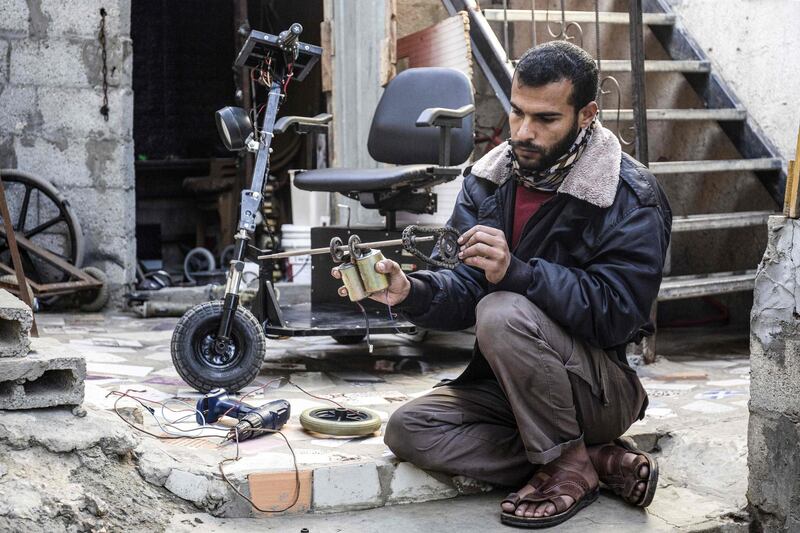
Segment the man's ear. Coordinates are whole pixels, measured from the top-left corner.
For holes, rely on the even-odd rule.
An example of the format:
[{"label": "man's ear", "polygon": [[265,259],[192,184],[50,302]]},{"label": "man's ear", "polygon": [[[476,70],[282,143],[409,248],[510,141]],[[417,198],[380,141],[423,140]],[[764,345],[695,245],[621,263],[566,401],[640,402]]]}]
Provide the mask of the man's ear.
[{"label": "man's ear", "polygon": [[591,101],[579,111],[578,115],[579,127],[584,128],[588,126],[592,121],[598,112],[598,106],[596,101]]}]

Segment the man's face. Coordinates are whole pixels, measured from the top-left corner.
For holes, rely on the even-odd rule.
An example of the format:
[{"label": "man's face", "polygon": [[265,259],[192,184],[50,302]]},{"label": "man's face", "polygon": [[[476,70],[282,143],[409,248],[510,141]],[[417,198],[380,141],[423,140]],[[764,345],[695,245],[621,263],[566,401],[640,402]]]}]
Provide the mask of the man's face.
[{"label": "man's face", "polygon": [[572,81],[564,80],[537,87],[532,87],[519,84],[515,78],[512,84],[511,103],[512,110],[509,116],[511,144],[520,166],[530,170],[543,170],[553,165],[573,144],[581,128],[589,124],[597,110],[596,102],[592,102],[577,112],[569,101],[573,88]]}]

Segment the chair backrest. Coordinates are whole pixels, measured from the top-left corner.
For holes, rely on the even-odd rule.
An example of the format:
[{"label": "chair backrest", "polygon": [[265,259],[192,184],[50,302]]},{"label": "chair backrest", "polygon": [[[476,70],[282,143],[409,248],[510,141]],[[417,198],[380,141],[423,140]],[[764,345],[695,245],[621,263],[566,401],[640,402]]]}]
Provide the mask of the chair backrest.
[{"label": "chair backrest", "polygon": [[[404,70],[387,85],[374,114],[368,140],[368,150],[372,158],[380,162],[392,164],[439,164],[439,127],[417,127],[414,122],[425,108],[438,107],[455,109],[474,102],[472,84],[464,73],[451,68],[425,67]],[[452,128],[450,159],[452,166],[465,162],[473,150],[473,113],[463,120],[463,128]]]}]

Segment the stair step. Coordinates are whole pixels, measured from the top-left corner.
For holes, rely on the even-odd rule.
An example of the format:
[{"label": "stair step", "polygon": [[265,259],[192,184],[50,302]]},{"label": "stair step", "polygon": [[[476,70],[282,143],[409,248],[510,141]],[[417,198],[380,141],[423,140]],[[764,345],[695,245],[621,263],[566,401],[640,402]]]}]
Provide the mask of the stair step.
[{"label": "stair step", "polygon": [[712,214],[703,214],[683,216],[677,216],[673,218],[672,233],[702,230],[745,227],[754,226],[765,225],[769,216],[777,213],[769,211],[752,211],[748,212],[739,212]]},{"label": "stair step", "polygon": [[[511,9],[505,10],[505,15],[503,9],[484,9],[480,11],[488,21],[531,22],[531,10],[519,9]],[[674,25],[676,20],[675,14],[669,13],[643,13],[643,24],[650,25]],[[599,12],[599,22],[610,24],[628,24],[630,15],[626,12]],[[565,11],[565,18],[566,22],[589,23],[595,23],[595,11]],[[561,10],[544,10],[536,9],[534,16],[535,20],[543,22],[549,18],[549,22],[556,22],[561,20]]]},{"label": "stair step", "polygon": [[[711,71],[710,61],[678,60],[646,60],[644,64],[645,72],[670,72],[693,73],[707,73]],[[631,72],[631,64],[630,60],[602,60],[600,65],[603,73],[614,72]]]},{"label": "stair step", "polygon": [[748,271],[714,273],[710,274],[667,277],[662,280],[658,296],[658,301],[663,301],[704,296],[708,295],[753,290],[757,270],[746,270]]},{"label": "stair step", "polygon": [[[738,108],[726,108],[722,109],[647,109],[647,120],[656,121],[741,121],[746,119],[746,110]],[[603,109],[600,113],[600,118],[605,121],[616,120],[617,116],[617,109]],[[619,121],[633,121],[633,109],[620,109]]]},{"label": "stair step", "polygon": [[783,161],[779,158],[759,158],[755,159],[717,160],[678,161],[658,162],[650,162],[649,167],[653,174],[702,173],[734,171],[751,171],[780,170],[783,165]]}]

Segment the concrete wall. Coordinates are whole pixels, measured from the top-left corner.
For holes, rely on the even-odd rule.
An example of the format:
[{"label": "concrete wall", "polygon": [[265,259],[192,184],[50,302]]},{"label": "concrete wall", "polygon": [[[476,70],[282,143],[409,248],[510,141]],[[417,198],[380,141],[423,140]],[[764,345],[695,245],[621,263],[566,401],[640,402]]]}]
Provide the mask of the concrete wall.
[{"label": "concrete wall", "polygon": [[[132,128],[132,50],[130,38],[130,0],[89,0],[78,2],[63,0],[3,0],[0,4],[0,168],[15,168],[32,173],[53,183],[70,203],[82,227],[86,245],[84,264],[98,266],[108,274],[113,288],[118,294],[123,283],[132,281],[135,264],[134,178]],[[101,7],[107,10],[106,22],[110,116],[107,122],[99,112],[103,100],[101,47],[98,39]]]},{"label": "concrete wall", "polygon": [[785,159],[794,159],[798,129],[800,125],[800,108],[797,104],[797,96],[800,83],[800,2],[793,0],[727,0],[723,3],[718,0],[669,0],[685,25],[713,62],[714,67],[731,86],[750,114],[779,149]]}]

